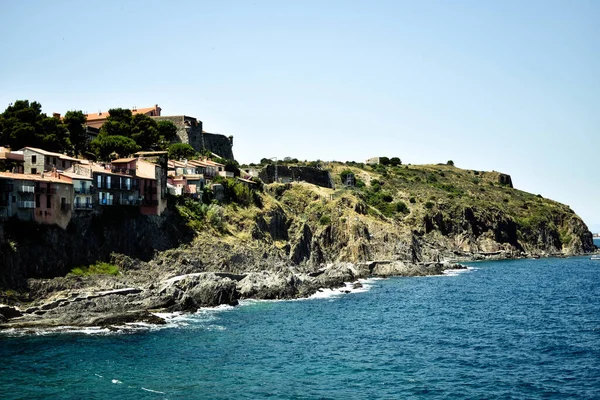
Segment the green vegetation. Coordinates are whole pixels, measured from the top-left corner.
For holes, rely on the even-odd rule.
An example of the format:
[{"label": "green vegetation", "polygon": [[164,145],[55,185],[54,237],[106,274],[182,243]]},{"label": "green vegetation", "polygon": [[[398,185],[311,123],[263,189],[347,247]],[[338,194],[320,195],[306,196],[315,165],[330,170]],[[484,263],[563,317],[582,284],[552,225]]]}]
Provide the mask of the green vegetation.
[{"label": "green vegetation", "polygon": [[108,160],[112,153],[116,153],[121,157],[127,156],[139,150],[167,150],[170,144],[177,139],[176,135],[177,129],[170,121],[162,121],[158,122],[154,119],[143,114],[132,114],[131,110],[119,108],[109,109],[109,115],[105,123],[103,124],[98,137],[91,142],[91,148],[98,158]]},{"label": "green vegetation", "polygon": [[0,138],[2,145],[8,145],[13,149],[20,149],[27,146],[40,148],[50,151],[78,155],[94,155],[101,159],[108,160],[113,152],[123,157],[140,150],[166,150],[171,143],[177,140],[177,127],[169,121],[157,121],[148,116],[141,114],[132,115],[130,110],[117,108],[109,110],[109,116],[106,123],[102,127],[98,137],[88,145],[85,128],[86,118],[82,111],[68,111],[62,119],[54,116],[50,117],[41,112],[42,106],[39,102],[24,100],[18,100],[6,108],[0,116]]},{"label": "green vegetation", "polygon": [[[2,145],[8,145],[13,149],[17,150],[27,146],[42,148],[49,151],[60,152],[67,152],[74,154],[75,150],[72,142],[70,133],[66,126],[59,118],[49,117],[41,111],[42,107],[40,103],[34,101],[30,103],[28,100],[17,100],[13,104],[9,105],[6,109],[0,116],[0,138]],[[78,136],[80,132],[76,132],[74,136]]]},{"label": "green vegetation", "polygon": [[[168,148],[168,158],[172,160],[189,159],[197,157],[198,153],[196,151],[191,145],[184,143],[173,143]],[[160,121],[163,122],[165,121]]]},{"label": "green vegetation", "polygon": [[78,276],[83,276],[103,274],[112,275],[119,275],[119,268],[115,265],[109,263],[103,262],[96,262],[98,263],[89,266],[73,268],[70,273],[70,274]]},{"label": "green vegetation", "polygon": [[319,220],[319,223],[322,225],[330,225],[331,223],[331,217],[328,215],[322,215]]}]

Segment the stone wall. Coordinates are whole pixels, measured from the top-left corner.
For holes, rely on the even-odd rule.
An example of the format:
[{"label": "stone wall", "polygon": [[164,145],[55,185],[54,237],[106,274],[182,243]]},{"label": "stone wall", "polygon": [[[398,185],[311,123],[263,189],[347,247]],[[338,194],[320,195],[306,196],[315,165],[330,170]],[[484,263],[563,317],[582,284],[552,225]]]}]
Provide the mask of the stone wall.
[{"label": "stone wall", "polygon": [[[282,182],[304,181],[319,186],[330,188],[333,186],[332,185],[329,171],[311,167],[287,166],[278,165],[277,170],[278,180]],[[259,178],[266,183],[273,183],[275,176],[275,165],[269,164],[260,171]]]},{"label": "stone wall", "polygon": [[177,128],[177,134],[181,142],[190,144],[195,150],[200,151],[206,149],[226,159],[234,159],[232,148],[233,144],[233,136],[228,136],[204,132],[202,122],[192,117],[186,116],[162,116],[158,117],[153,117],[156,121],[165,120],[171,121]]}]

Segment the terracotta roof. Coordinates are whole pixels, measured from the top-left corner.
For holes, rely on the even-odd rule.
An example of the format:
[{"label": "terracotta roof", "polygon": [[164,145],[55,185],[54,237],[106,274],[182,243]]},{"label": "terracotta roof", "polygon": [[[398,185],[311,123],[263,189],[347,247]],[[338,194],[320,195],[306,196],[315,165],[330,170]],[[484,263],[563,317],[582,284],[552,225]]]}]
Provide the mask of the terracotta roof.
[{"label": "terracotta roof", "polygon": [[0,172],[0,177],[18,180],[25,180],[43,182],[50,182],[68,184],[72,185],[72,183],[55,177],[50,176],[47,173],[43,178],[41,175],[33,174],[25,174],[5,172]]},{"label": "terracotta roof", "polygon": [[[86,119],[88,122],[91,121],[103,120],[105,119],[110,115],[108,111],[105,112],[86,114]],[[138,114],[146,114],[152,111],[154,111],[157,109],[154,107],[151,107],[147,108],[139,108],[131,111],[133,115]]]},{"label": "terracotta roof", "polygon": [[114,160],[110,163],[127,163],[137,159],[134,157],[130,157],[132,158],[125,158]]}]

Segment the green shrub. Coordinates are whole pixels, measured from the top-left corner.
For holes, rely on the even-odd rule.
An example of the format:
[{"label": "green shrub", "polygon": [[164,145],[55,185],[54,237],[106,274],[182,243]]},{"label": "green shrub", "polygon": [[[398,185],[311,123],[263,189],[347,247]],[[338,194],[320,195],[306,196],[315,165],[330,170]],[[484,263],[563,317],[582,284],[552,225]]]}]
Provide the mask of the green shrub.
[{"label": "green shrub", "polygon": [[450,166],[454,166],[454,162],[452,160],[448,160],[446,164]]},{"label": "green shrub", "polygon": [[409,201],[411,204],[415,204],[416,202],[416,201],[415,197],[411,197],[409,200]]},{"label": "green shrub", "polygon": [[211,226],[215,227],[216,229],[221,230],[224,228],[224,216],[223,209],[220,205],[216,204],[211,204],[208,208],[206,215],[207,219]]},{"label": "green shrub", "polygon": [[328,215],[322,215],[319,220],[319,223],[322,225],[330,225],[331,223],[331,217]]},{"label": "green shrub", "polygon": [[427,201],[425,204],[425,208],[428,209],[432,209],[434,205],[434,203],[430,201]]},{"label": "green shrub", "polygon": [[117,266],[109,263],[103,262],[98,262],[92,265],[73,268],[70,273],[77,276],[84,276],[102,274],[115,275],[119,275],[119,270]]},{"label": "green shrub", "polygon": [[397,212],[405,214],[410,212],[406,204],[402,201],[399,201],[395,203],[395,207]]}]

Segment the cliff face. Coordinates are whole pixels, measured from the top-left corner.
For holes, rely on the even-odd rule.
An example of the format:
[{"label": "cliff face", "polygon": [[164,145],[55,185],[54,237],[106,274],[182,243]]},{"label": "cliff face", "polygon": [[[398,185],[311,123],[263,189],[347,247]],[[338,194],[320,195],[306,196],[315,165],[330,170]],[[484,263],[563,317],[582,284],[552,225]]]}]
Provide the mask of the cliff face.
[{"label": "cliff face", "polygon": [[[520,191],[498,181],[498,173],[474,173],[447,167],[428,166],[389,170],[354,169],[360,187],[335,190],[306,183],[270,184],[259,196],[258,206],[223,205],[221,214],[210,217],[173,207],[162,217],[150,217],[133,214],[117,207],[73,221],[65,232],[60,228],[10,221],[0,226],[0,287],[20,287],[27,278],[62,276],[75,267],[109,259],[112,252],[143,260],[148,260],[165,270],[174,264],[178,273],[205,272],[233,273],[281,270],[296,266],[320,268],[323,264],[345,262],[358,263],[376,261],[412,264],[438,261],[581,254],[595,250],[591,234],[581,219],[567,206]],[[334,179],[346,165],[332,166]]]},{"label": "cliff face", "polygon": [[24,285],[27,278],[55,277],[65,275],[74,267],[88,265],[100,260],[108,260],[112,253],[120,253],[143,260],[149,260],[154,256],[156,251],[162,251],[192,240],[193,232],[178,215],[169,210],[160,217],[139,215],[139,212],[130,212],[125,208],[114,207],[105,209],[98,213],[85,215],[72,219],[66,230],[53,226],[17,221],[8,221],[0,226],[0,287],[19,287]]}]

